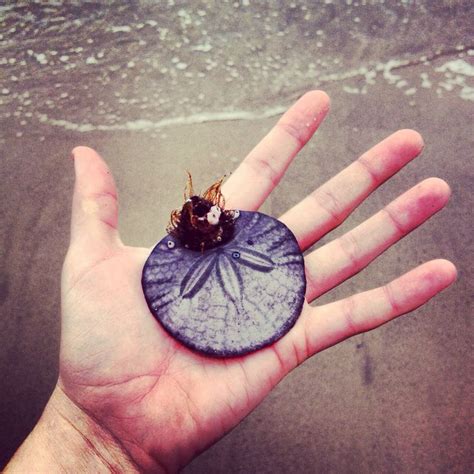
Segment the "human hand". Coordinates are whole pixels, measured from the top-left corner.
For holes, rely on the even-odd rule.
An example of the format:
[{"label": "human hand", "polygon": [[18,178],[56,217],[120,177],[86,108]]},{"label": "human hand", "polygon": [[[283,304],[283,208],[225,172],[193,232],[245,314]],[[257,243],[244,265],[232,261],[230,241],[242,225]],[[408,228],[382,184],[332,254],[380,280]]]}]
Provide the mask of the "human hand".
[{"label": "human hand", "polygon": [[[449,185],[437,178],[427,179],[403,194],[382,210],[346,234],[311,252],[305,258],[307,285],[306,301],[296,325],[281,339],[272,345],[242,357],[215,359],[191,351],[169,336],[150,313],[141,288],[141,272],[150,249],[123,246],[117,231],[118,204],[113,179],[105,163],[92,149],[81,147],[74,149],[76,180],[73,201],[71,243],[64,265],[62,279],[62,326],[59,382],[44,416],[48,421],[58,415],[74,428],[97,461],[107,468],[122,465],[146,471],[175,471],[227,432],[252,410],[287,373],[312,355],[351,336],[374,328],[423,304],[455,280],[455,267],[446,260],[435,260],[422,265],[384,286],[321,306],[309,306],[312,301],[359,271],[385,250],[444,206],[450,195]],[[418,133],[408,130],[395,132],[279,218],[294,232],[303,251],[339,224],[378,186],[420,153],[424,144]],[[314,91],[303,96],[246,158],[223,186],[227,209],[256,210],[279,182],[291,161],[316,130],[330,107],[325,93]]]}]

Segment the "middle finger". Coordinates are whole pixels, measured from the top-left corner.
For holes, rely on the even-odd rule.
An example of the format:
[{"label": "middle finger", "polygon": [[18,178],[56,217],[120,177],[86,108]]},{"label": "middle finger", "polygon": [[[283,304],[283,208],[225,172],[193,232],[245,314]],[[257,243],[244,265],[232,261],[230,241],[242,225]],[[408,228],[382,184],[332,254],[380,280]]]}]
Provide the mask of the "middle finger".
[{"label": "middle finger", "polygon": [[324,235],[339,225],[370,193],[391,176],[397,172],[420,153],[423,147],[423,140],[418,132],[411,130],[399,130],[376,145],[350,165],[280,217],[283,222],[291,229],[298,241],[301,249],[305,250]]}]

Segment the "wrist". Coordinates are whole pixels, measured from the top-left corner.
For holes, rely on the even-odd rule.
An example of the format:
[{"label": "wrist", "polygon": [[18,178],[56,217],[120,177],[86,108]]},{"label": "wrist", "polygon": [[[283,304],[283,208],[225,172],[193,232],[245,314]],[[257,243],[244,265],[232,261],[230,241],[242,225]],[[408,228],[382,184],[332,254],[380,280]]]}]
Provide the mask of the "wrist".
[{"label": "wrist", "polygon": [[129,457],[127,452],[113,436],[77,405],[71,401],[60,387],[57,385],[38,423],[11,460],[7,467],[5,472],[124,472],[131,473],[140,471]]}]

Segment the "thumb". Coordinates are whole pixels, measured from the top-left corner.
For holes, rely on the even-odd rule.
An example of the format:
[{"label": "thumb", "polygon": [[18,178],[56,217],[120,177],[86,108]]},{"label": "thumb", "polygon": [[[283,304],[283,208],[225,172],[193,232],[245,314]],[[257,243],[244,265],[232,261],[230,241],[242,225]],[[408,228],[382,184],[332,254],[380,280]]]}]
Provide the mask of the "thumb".
[{"label": "thumb", "polygon": [[71,227],[71,249],[77,250],[89,264],[108,256],[116,249],[122,245],[117,229],[118,219],[118,206],[117,193],[113,177],[108,167],[102,158],[91,148],[81,146],[73,149],[72,153],[73,157],[76,178],[73,197]]}]

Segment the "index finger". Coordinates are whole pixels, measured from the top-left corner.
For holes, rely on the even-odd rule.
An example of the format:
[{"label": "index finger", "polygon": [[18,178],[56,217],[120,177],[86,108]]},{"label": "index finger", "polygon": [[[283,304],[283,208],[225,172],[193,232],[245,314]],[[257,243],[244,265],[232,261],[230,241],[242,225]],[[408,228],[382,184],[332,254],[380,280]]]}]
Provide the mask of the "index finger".
[{"label": "index finger", "polygon": [[313,135],[329,110],[329,97],[323,91],[310,91],[302,96],[278,121],[274,127],[247,156],[222,187],[227,209],[254,210],[258,209],[280,180],[293,159]]}]

